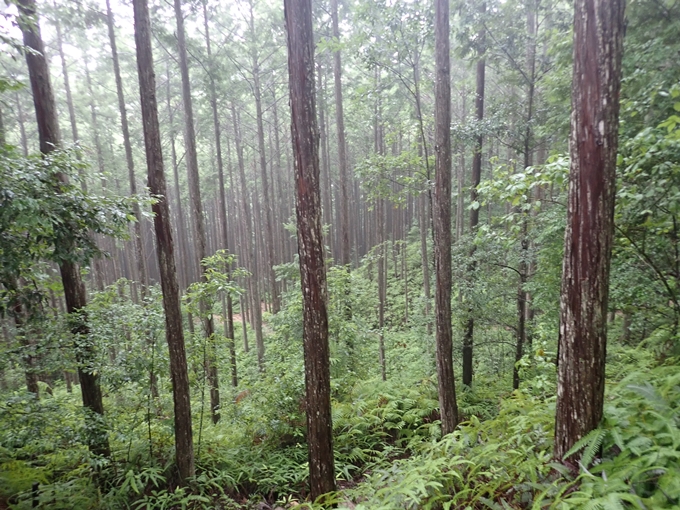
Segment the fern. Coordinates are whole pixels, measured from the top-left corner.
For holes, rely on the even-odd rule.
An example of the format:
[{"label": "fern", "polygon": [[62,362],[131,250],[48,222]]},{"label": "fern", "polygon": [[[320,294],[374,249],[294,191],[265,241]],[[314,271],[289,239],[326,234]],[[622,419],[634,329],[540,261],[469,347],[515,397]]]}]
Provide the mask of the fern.
[{"label": "fern", "polygon": [[600,450],[604,442],[608,435],[608,431],[601,429],[595,429],[575,443],[566,453],[564,457],[566,459],[583,450],[580,460],[581,465],[584,469],[591,465],[596,455]]}]

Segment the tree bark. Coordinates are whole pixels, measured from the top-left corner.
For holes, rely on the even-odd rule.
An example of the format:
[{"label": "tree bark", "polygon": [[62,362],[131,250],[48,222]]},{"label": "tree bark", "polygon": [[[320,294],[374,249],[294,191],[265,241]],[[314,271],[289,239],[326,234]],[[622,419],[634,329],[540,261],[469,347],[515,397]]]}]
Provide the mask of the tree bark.
[{"label": "tree bark", "polygon": [[147,0],[133,0],[136,45],[142,115],[148,172],[148,183],[151,193],[162,198],[152,206],[158,248],[157,253],[160,271],[166,329],[166,338],[169,350],[170,370],[173,392],[176,460],[180,479],[183,483],[195,474],[190,401],[190,394],[179,291],[175,263],[172,234],[162,156],[160,133],[157,110],[155,81],[151,41],[151,30]]},{"label": "tree bark", "polygon": [[[93,363],[94,354],[88,340],[89,328],[84,310],[87,303],[87,299],[78,264],[68,261],[59,261],[60,270],[68,313],[71,319],[79,367],[83,405],[94,414],[91,435],[88,439],[88,446],[93,453],[106,456],[110,454],[108,439],[103,422],[103,405],[98,373],[89,368]],[[47,154],[59,147],[61,142],[56,106],[50,80],[49,71],[39,27],[37,9],[35,0],[20,0],[18,4],[20,15],[20,25],[23,35],[24,45],[32,50],[25,53],[30,80],[38,127],[40,153]],[[67,176],[61,173],[59,177],[63,183],[67,183]]]},{"label": "tree bark", "polygon": [[574,60],[570,146],[571,157],[567,219],[560,308],[559,355],[556,424],[554,453],[556,458],[562,460],[565,454],[577,441],[599,425],[603,411],[610,257],[612,249],[616,159],[618,140],[618,122],[623,30],[624,0],[576,0],[574,22]]},{"label": "tree bark", "polygon": [[335,484],[330,393],[330,355],[329,348],[325,265],[321,221],[321,210],[319,180],[319,137],[315,107],[314,50],[311,0],[285,0],[284,5],[287,30],[292,142],[295,159],[296,205],[298,232],[298,245],[303,297],[303,335],[305,364],[306,402],[311,497],[314,502],[320,495],[336,490]]},{"label": "tree bark", "polygon": [[451,189],[452,185],[451,164],[451,137],[450,132],[451,114],[449,18],[449,0],[435,0],[435,170],[434,206],[433,210],[435,270],[436,282],[435,293],[436,341],[437,353],[436,358],[441,419],[443,436],[453,432],[458,422],[454,375],[451,306],[452,267],[451,256]]}]

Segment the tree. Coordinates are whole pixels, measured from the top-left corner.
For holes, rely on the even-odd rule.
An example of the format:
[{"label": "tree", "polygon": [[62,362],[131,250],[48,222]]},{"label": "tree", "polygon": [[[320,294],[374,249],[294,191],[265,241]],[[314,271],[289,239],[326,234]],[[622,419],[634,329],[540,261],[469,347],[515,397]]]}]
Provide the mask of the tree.
[{"label": "tree", "polygon": [[[350,261],[349,220],[348,177],[348,168],[346,148],[342,88],[342,72],[341,53],[339,47],[333,52],[334,63],[333,67],[335,94],[336,118],[340,183],[340,223],[341,265],[348,265]],[[340,32],[339,31],[338,0],[331,0],[331,11],[333,35],[339,45]]]},{"label": "tree", "polygon": [[434,236],[435,274],[436,278],[435,297],[436,339],[437,353],[436,357],[442,430],[443,435],[452,433],[458,422],[454,375],[453,371],[451,301],[452,272],[451,259],[451,182],[451,137],[450,132],[451,114],[450,66],[449,19],[449,0],[435,0],[435,49],[436,71],[435,94],[435,179],[433,212]]},{"label": "tree", "polygon": [[[485,30],[481,28],[478,35],[480,46],[478,50],[479,56],[476,67],[476,84],[475,107],[479,131],[475,138],[472,168],[472,180],[470,189],[472,206],[470,212],[469,224],[471,233],[475,234],[479,220],[479,207],[477,187],[479,186],[481,178],[482,156],[483,137],[481,131],[481,122],[484,116],[485,76],[485,69],[486,65],[484,56]],[[464,385],[471,386],[473,377],[473,353],[474,331],[474,318],[470,308],[463,340],[463,366],[462,381]],[[476,263],[473,258],[475,249],[474,245],[470,252],[469,274],[472,279],[476,270]],[[482,14],[487,10],[484,3],[480,9]]]},{"label": "tree", "polygon": [[153,206],[154,220],[166,327],[166,339],[169,349],[170,369],[173,392],[176,461],[180,479],[184,481],[195,473],[189,385],[180,300],[173,246],[173,241],[162,156],[161,143],[156,100],[150,25],[148,5],[146,0],[133,0],[135,36],[142,114],[148,173],[148,185],[152,194],[159,198]]},{"label": "tree", "polygon": [[[131,195],[136,195],[137,191],[133,157],[128,124],[126,107],[114,28],[114,19],[110,3],[110,0],[106,0],[107,14],[107,26],[110,45],[111,49],[116,89],[118,101],[126,160]],[[146,259],[141,230],[142,220],[141,210],[138,205],[135,208],[134,241],[136,261],[141,281],[141,291],[142,299],[145,298],[147,289],[149,282],[146,266]]]},{"label": "tree", "polygon": [[[104,412],[99,375],[90,368],[93,352],[87,338],[89,330],[84,309],[87,303],[87,296],[80,272],[80,266],[69,255],[74,247],[74,238],[65,230],[59,247],[64,256],[58,259],[68,313],[71,319],[72,329],[76,342],[76,349],[79,365],[78,370],[84,407],[93,413],[94,424],[89,442],[89,446],[92,452],[101,455],[108,456],[110,452],[107,436],[102,422]],[[56,106],[50,80],[49,71],[38,21],[38,15],[35,0],[20,0],[18,5],[20,13],[20,25],[25,46],[30,50],[25,52],[37,120],[40,150],[42,154],[47,155],[59,147],[61,142]],[[62,173],[58,173],[59,184],[68,185],[68,177]]]},{"label": "tree", "polygon": [[[201,263],[207,256],[205,226],[201,196],[192,100],[184,22],[184,18],[181,8],[181,0],[174,0],[174,8],[177,26],[177,44],[182,82],[182,93],[185,125],[184,134],[191,209],[191,215],[193,219],[195,250],[198,258],[202,281],[206,283],[205,268]],[[214,423],[219,422],[219,382],[214,350],[214,324],[212,312],[204,306],[201,313],[204,326],[204,332],[208,347],[206,366],[210,390],[211,415]]]},{"label": "tree", "polygon": [[558,355],[558,389],[554,454],[560,460],[577,441],[599,425],[603,412],[609,273],[612,245],[616,163],[618,139],[618,122],[623,32],[624,1],[618,0],[577,0],[575,4],[571,126],[570,143],[571,162],[570,167],[567,224],[565,232]]},{"label": "tree", "polygon": [[295,165],[297,233],[303,296],[303,333],[305,369],[307,429],[311,496],[314,500],[321,495],[335,490],[335,483],[330,394],[330,364],[324,248],[322,239],[318,149],[319,141],[315,103],[314,48],[311,0],[284,0],[284,4],[288,42],[288,58],[291,116],[291,126]]}]

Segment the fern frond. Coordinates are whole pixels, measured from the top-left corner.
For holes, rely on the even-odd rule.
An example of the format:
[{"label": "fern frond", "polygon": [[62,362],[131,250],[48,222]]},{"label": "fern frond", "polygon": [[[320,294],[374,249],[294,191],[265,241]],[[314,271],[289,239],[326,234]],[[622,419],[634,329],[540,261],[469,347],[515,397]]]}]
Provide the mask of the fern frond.
[{"label": "fern frond", "polygon": [[606,430],[600,429],[595,429],[579,440],[573,445],[565,455],[564,458],[566,459],[583,449],[584,451],[581,457],[581,462],[584,466],[588,466],[592,461],[595,455],[602,445],[608,433]]}]

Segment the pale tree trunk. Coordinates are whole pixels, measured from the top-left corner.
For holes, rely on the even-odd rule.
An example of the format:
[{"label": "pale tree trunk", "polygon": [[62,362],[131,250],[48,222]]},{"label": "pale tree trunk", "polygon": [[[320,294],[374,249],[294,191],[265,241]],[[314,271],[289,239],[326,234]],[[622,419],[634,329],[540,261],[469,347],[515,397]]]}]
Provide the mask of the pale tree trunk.
[{"label": "pale tree trunk", "polygon": [[451,189],[452,185],[451,164],[451,137],[450,132],[451,114],[449,18],[449,0],[435,0],[435,171],[434,204],[433,210],[435,273],[436,278],[435,295],[436,341],[437,352],[436,359],[442,431],[443,436],[453,432],[458,422],[453,363],[451,303],[452,270],[451,253]]},{"label": "pale tree trunk", "polygon": [[[269,195],[269,185],[267,173],[267,166],[265,154],[265,145],[260,80],[260,75],[259,58],[255,42],[253,41],[251,55],[252,63],[253,87],[256,111],[257,133],[258,139],[259,159],[262,183],[262,189],[265,213],[265,240],[267,257],[268,261],[267,265],[269,269],[268,274],[273,311],[273,313],[277,313],[280,309],[280,302],[274,267],[275,263],[274,250],[272,211],[272,206]],[[250,27],[254,41],[256,36],[252,0],[250,3]]]},{"label": "pale tree trunk", "polygon": [[[336,118],[336,127],[338,142],[338,150],[340,185],[340,207],[341,255],[340,261],[342,265],[350,265],[349,215],[348,164],[347,160],[342,91],[342,74],[341,53],[338,48],[334,53],[334,75]],[[339,27],[338,0],[331,0],[331,10],[333,37],[339,42],[340,36]]]},{"label": "pale tree trunk", "polygon": [[231,106],[234,125],[235,138],[243,203],[244,221],[244,230],[245,250],[250,258],[252,276],[250,280],[252,291],[251,293],[253,301],[252,313],[256,339],[258,366],[262,372],[265,366],[265,362],[264,358],[265,352],[262,329],[262,320],[261,303],[258,284],[259,278],[257,259],[257,255],[255,249],[255,239],[253,235],[253,226],[245,169],[241,139],[239,122],[233,102]]},{"label": "pale tree trunk", "polygon": [[175,446],[176,461],[180,479],[183,483],[195,474],[195,470],[192,431],[189,383],[183,331],[180,299],[173,247],[172,230],[167,199],[167,191],[163,166],[160,132],[157,110],[155,82],[151,41],[151,30],[147,0],[133,0],[136,45],[142,115],[148,172],[148,183],[151,193],[162,198],[152,206],[157,244],[157,250],[165,316],[166,335],[169,351],[171,381],[173,390],[174,412]]},{"label": "pale tree trunk", "polygon": [[[200,187],[192,100],[190,86],[190,81],[183,14],[181,8],[181,0],[174,0],[174,8],[177,26],[177,46],[179,55],[185,127],[184,134],[190,199],[194,230],[194,242],[196,257],[202,281],[207,282],[205,268],[200,262],[207,257],[206,244],[206,236]],[[219,407],[220,403],[219,390],[219,382],[215,357],[215,346],[214,323],[212,313],[205,302],[201,301],[200,305],[205,338],[207,343],[207,373],[210,392],[211,415],[214,424],[219,421]]]},{"label": "pale tree trunk", "polygon": [[[73,319],[72,331],[75,341],[83,404],[92,414],[91,433],[88,439],[88,446],[93,453],[108,456],[110,452],[107,434],[103,422],[103,405],[98,373],[84,368],[91,366],[94,360],[94,354],[88,340],[89,328],[84,309],[87,303],[87,299],[78,264],[68,261],[60,261],[60,270],[68,313]],[[56,106],[50,80],[49,71],[39,27],[35,0],[20,0],[18,5],[21,17],[20,25],[23,35],[24,45],[33,50],[25,53],[35,108],[41,153],[47,154],[59,147],[61,142]],[[68,179],[66,175],[60,174],[60,180],[65,183]]]},{"label": "pale tree trunk", "polygon": [[[110,4],[110,0],[106,0],[108,33],[112,56],[114,73],[123,138],[130,190],[130,194],[134,196],[137,192],[133,157],[128,124],[126,107],[114,28],[114,19]],[[140,278],[142,299],[145,299],[149,282],[146,264],[146,256],[142,240],[141,224],[143,219],[139,205],[136,201],[133,206],[136,220],[134,226],[134,234],[133,238],[137,268]]]},{"label": "pale tree trunk", "polygon": [[619,105],[624,11],[624,0],[576,0],[574,22],[574,59],[570,145],[571,162],[560,309],[560,324],[558,354],[558,381],[554,456],[562,460],[566,452],[581,438],[600,425],[603,412],[610,257],[612,248]]},{"label": "pale tree trunk", "polygon": [[[221,245],[228,250],[228,232],[226,198],[224,180],[224,168],[221,149],[221,129],[217,104],[217,96],[214,78],[211,71],[209,75],[210,98],[215,136],[215,145],[219,185],[219,212],[221,220]],[[236,354],[234,340],[233,309],[232,297],[229,292],[223,298],[222,308],[224,329],[230,353],[231,364],[232,386],[237,387]],[[204,0],[203,5],[205,38],[207,53],[210,66],[212,57],[206,1]],[[231,279],[231,267],[227,265],[226,270]]]},{"label": "pale tree trunk", "polygon": [[27,136],[25,128],[25,123],[24,118],[23,109],[20,96],[17,91],[15,94],[17,106],[17,121],[19,126],[20,132],[20,136],[23,154],[26,158],[28,155],[28,143]]},{"label": "pale tree trunk", "polygon": [[168,115],[168,120],[174,183],[177,219],[177,240],[180,249],[178,250],[181,260],[179,275],[183,276],[180,282],[180,290],[186,289],[191,282],[190,258],[188,251],[188,242],[186,234],[186,224],[184,211],[182,206],[179,179],[179,170],[175,139],[174,120],[174,115],[172,106],[170,85],[171,81],[170,69],[169,64],[166,68],[166,96]]},{"label": "pale tree trunk", "polygon": [[325,265],[321,221],[321,206],[319,183],[319,142],[315,104],[314,55],[311,0],[285,0],[284,6],[288,39],[288,57],[292,134],[295,162],[295,180],[297,184],[297,207],[298,245],[303,297],[303,335],[305,364],[306,402],[311,499],[315,501],[320,495],[335,491],[335,483],[330,392],[330,355],[329,348]]}]

